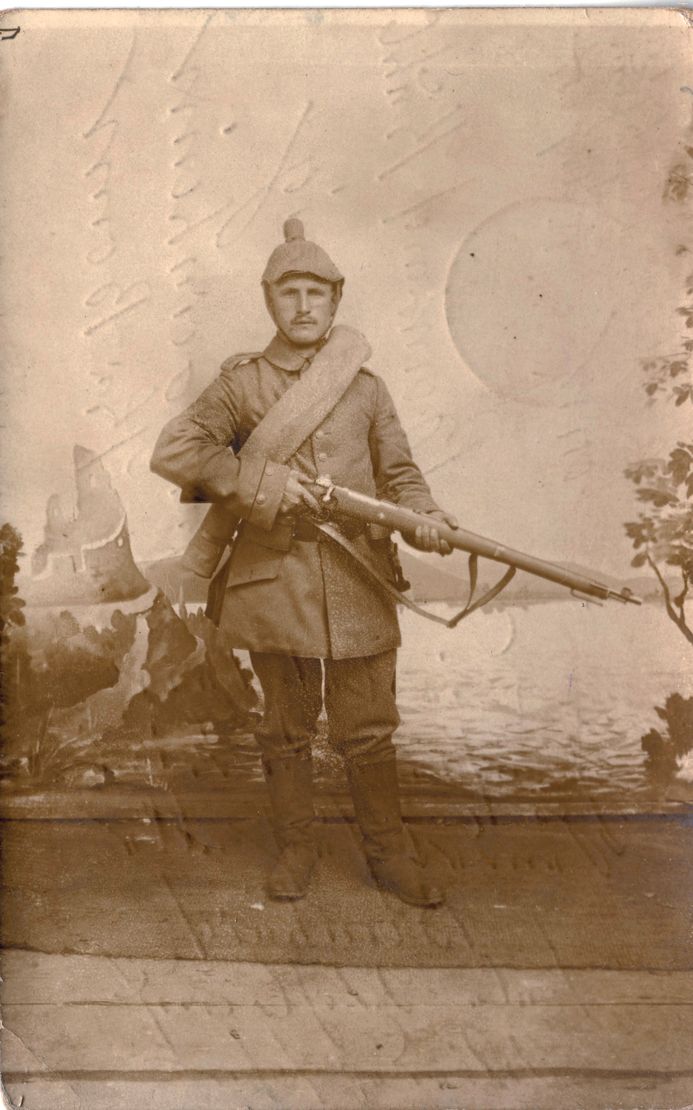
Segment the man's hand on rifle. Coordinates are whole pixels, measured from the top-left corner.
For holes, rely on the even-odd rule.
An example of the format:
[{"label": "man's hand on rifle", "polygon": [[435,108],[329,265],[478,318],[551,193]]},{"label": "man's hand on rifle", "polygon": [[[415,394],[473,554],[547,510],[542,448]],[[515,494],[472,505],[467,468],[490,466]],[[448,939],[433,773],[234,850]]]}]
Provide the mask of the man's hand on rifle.
[{"label": "man's hand on rifle", "polygon": [[[416,549],[429,552],[435,552],[444,556],[451,554],[453,549],[447,541],[441,537],[439,532],[434,523],[430,525],[424,525],[417,527],[415,533],[404,536],[405,541]],[[441,510],[437,510],[427,514],[433,522],[438,521],[447,525],[452,528],[458,528],[458,521],[454,516]]]},{"label": "man's hand on rifle", "polygon": [[318,501],[306,487],[306,483],[310,484],[314,480],[293,469],[289,473],[287,482],[278,511],[279,517],[285,517],[309,510],[318,515],[320,514],[320,506]]}]

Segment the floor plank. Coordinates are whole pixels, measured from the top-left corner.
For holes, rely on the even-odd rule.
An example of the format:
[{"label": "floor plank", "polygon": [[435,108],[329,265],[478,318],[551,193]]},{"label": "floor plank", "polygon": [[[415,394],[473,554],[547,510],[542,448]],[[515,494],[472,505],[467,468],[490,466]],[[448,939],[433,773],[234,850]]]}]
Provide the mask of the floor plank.
[{"label": "floor plank", "polygon": [[160,1072],[175,1073],[282,1071],[394,1073],[528,1071],[693,1072],[693,1001],[686,973],[481,970],[395,969],[258,966],[164,961],[42,956],[14,951],[6,962],[7,988],[3,1003],[3,1057],[5,1070],[16,1073]]},{"label": "floor plank", "polygon": [[218,961],[131,959],[7,950],[2,959],[4,983],[2,993],[3,1003],[42,1004],[87,1003],[154,1004],[181,1003],[283,1005],[340,1005],[358,1010],[379,1005],[408,1005],[415,999],[420,1006],[500,1004],[566,1006],[656,1003],[693,1005],[693,977],[688,971],[656,972],[569,969],[521,970],[510,968],[476,969],[328,967],[306,965],[242,963]]},{"label": "floor plank", "polygon": [[6,1087],[15,1104],[23,1097],[22,1110],[131,1110],[142,1107],[152,1110],[325,1110],[326,1106],[343,1110],[411,1110],[415,1107],[430,1110],[615,1110],[670,1110],[690,1106],[691,1077],[526,1076],[466,1077],[460,1076],[381,1078],[344,1076],[208,1078],[157,1077],[151,1080],[97,1079],[71,1078],[67,1080],[11,1080]]}]

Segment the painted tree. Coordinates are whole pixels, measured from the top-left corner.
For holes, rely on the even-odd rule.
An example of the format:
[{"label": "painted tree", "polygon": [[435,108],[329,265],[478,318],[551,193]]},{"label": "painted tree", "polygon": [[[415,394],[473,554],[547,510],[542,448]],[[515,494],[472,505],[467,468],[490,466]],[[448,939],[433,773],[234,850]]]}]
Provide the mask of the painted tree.
[{"label": "painted tree", "polygon": [[[666,458],[647,458],[628,467],[625,473],[635,485],[635,495],[643,507],[637,519],[624,525],[636,551],[632,566],[649,566],[659,581],[667,615],[689,644],[693,644],[693,632],[686,614],[686,601],[690,601],[693,578],[693,444],[678,440]],[[693,746],[693,698],[674,693],[667,697],[663,706],[655,706],[664,728],[652,728],[641,740],[647,758],[646,765],[655,780],[669,781],[678,773],[684,759]],[[692,339],[682,339],[680,350],[673,355],[644,361],[645,391],[652,405],[659,399],[690,410],[693,400],[693,377],[691,366]],[[687,329],[693,326],[693,303],[680,307]],[[686,294],[693,301],[693,274],[686,284]],[[678,584],[673,588],[667,579],[674,572]]]},{"label": "painted tree", "polygon": [[[678,441],[667,457],[642,460],[625,469],[626,476],[636,485],[636,496],[643,506],[636,521],[628,522],[625,527],[637,553],[631,562],[634,567],[649,566],[659,582],[667,614],[688,642],[693,645],[693,631],[687,621],[686,605],[693,580],[693,443]],[[678,586],[673,588],[667,578],[671,572],[666,568],[673,568],[678,578]]]},{"label": "painted tree", "polygon": [[[685,605],[690,593],[693,577],[693,443],[679,440],[665,458],[642,459],[628,467],[624,473],[636,486],[636,496],[642,507],[637,520],[625,524],[626,530],[637,552],[631,563],[636,567],[649,566],[657,578],[664,600],[667,615],[689,643],[693,645],[693,631],[688,623]],[[691,365],[693,346],[693,272],[686,278],[685,301],[677,310],[685,329],[674,352],[642,360],[643,386],[650,406],[661,401],[688,410],[693,402],[693,371]],[[666,180],[663,203],[686,204],[693,182],[693,146],[684,144]],[[666,578],[671,575],[667,568],[673,568],[680,584],[673,590]],[[682,245],[677,248],[677,254],[688,254],[688,248]]]},{"label": "painted tree", "polygon": [[[657,577],[668,616],[687,642],[693,645],[693,635],[685,603],[690,600],[693,581],[693,443],[679,439],[665,457],[640,460],[627,468],[625,474],[633,482],[641,509],[637,520],[626,523],[625,527],[636,551],[631,564],[636,567],[648,566]],[[693,400],[693,370],[691,366],[693,347],[693,273],[686,280],[685,302],[677,310],[685,329],[674,352],[643,360],[644,389],[650,406],[662,402],[690,411]],[[650,772],[666,781],[675,775],[693,746],[693,699],[673,692],[656,711],[666,729],[652,729],[641,739]],[[664,203],[686,203],[693,183],[693,146],[683,144],[681,156],[671,169],[664,191]],[[676,253],[687,254],[689,249],[680,245]],[[672,571],[677,585],[671,586]]]},{"label": "painted tree", "polygon": [[22,626],[26,622],[23,610],[25,603],[18,595],[18,588],[15,584],[15,578],[19,569],[18,561],[22,551],[23,541],[18,531],[8,523],[4,523],[0,528],[0,635],[7,626]]}]

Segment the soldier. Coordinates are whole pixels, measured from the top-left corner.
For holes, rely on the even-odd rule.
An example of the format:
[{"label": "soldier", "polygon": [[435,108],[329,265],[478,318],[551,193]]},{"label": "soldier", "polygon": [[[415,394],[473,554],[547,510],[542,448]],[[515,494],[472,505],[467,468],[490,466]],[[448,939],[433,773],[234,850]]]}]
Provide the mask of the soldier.
[{"label": "soldier", "polygon": [[[401,644],[395,603],[351,555],[315,528],[310,519],[320,508],[309,486],[321,474],[360,492],[381,497],[431,516],[431,524],[407,539],[418,548],[446,555],[451,549],[436,531],[436,521],[457,522],[438,507],[415,461],[384,382],[363,364],[370,351],[359,333],[333,324],[345,279],[323,249],[304,239],[302,223],[290,219],[285,225],[285,241],[272,252],[262,278],[265,300],[277,332],[261,354],[232,357],[223,364],[220,375],[183,414],[167,424],[157,442],[151,465],[155,472],[183,488],[185,498],[212,501],[223,547],[237,524],[231,556],[217,585],[217,619],[235,647],[247,649],[264,694],[264,714],[257,734],[280,853],[268,879],[268,892],[273,898],[293,899],[305,896],[316,863],[311,746],[324,700],[330,742],[343,758],[369,865],[377,882],[409,904],[432,907],[443,902],[443,894],[432,886],[402,824],[392,735],[400,722],[395,701],[396,648]],[[340,526],[355,550],[384,579],[395,581],[394,545],[382,530],[343,521]],[[198,541],[214,548],[214,528]],[[216,548],[210,566],[219,560]]]}]

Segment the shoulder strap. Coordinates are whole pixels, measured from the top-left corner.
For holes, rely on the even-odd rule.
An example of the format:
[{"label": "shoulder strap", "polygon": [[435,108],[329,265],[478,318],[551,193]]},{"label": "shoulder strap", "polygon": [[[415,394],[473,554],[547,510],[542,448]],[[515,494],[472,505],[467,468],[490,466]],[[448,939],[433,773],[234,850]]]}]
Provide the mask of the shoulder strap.
[{"label": "shoulder strap", "polygon": [[261,352],[248,352],[244,353],[231,355],[221,363],[221,370],[224,371],[232,370],[244,363],[252,361],[261,357]]}]

